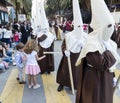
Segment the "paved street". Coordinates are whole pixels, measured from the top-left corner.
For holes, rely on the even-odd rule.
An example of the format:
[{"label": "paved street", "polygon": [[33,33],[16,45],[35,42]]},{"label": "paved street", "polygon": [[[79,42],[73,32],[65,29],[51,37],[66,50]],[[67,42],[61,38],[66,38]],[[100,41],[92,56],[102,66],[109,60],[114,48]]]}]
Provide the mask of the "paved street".
[{"label": "paved street", "polygon": [[[57,92],[58,83],[57,85],[56,80],[56,74],[60,60],[61,60],[62,54],[60,53],[61,54],[56,53],[55,55],[54,53],[55,61],[55,72],[51,73],[50,75],[46,74],[40,75],[37,76],[38,83],[40,83],[41,87],[35,90],[31,89],[29,89],[27,84],[23,85],[20,85],[16,79],[17,75],[17,70],[15,66],[10,67],[10,69],[9,69],[3,73],[0,73],[0,99],[2,102],[3,103],[75,103],[75,95],[72,95],[72,93],[70,89],[66,87],[62,92]],[[61,47],[62,41],[55,41],[54,45],[55,49],[57,52],[61,51]],[[117,92],[119,91],[115,91],[114,99],[114,103],[120,103],[120,93]],[[116,71],[117,77],[120,73],[120,71],[118,70]],[[120,68],[120,65],[118,65],[118,68]],[[119,48],[118,51],[119,52],[120,52]],[[27,76],[26,79],[27,81]]]}]

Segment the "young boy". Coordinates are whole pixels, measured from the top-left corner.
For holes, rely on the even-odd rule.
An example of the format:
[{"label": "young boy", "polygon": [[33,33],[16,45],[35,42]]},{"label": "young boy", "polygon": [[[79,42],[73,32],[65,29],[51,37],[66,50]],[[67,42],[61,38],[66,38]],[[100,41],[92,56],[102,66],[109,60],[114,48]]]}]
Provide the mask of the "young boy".
[{"label": "young boy", "polygon": [[26,83],[23,79],[23,69],[25,65],[25,55],[23,51],[24,45],[24,44],[20,42],[16,47],[17,52],[15,56],[15,59],[16,65],[18,68],[18,74],[17,81],[18,79],[20,84],[25,84]]}]

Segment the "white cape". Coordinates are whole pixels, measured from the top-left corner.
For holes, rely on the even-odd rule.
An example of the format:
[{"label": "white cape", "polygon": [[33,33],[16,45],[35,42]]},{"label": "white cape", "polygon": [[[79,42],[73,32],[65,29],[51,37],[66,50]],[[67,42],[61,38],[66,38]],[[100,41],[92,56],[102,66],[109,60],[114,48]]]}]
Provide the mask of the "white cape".
[{"label": "white cape", "polygon": [[49,32],[44,32],[42,31],[38,33],[37,38],[43,35],[44,33],[47,37],[44,41],[40,42],[39,43],[40,46],[47,49],[48,48],[51,46],[55,38],[53,34]]},{"label": "white cape", "polygon": [[80,52],[82,47],[84,44],[86,38],[88,34],[87,35],[84,31],[82,34],[81,38],[79,40],[77,36],[76,38],[75,32],[77,32],[73,30],[73,31],[66,34],[65,36],[67,40],[68,50],[69,50],[73,53],[79,53]]}]

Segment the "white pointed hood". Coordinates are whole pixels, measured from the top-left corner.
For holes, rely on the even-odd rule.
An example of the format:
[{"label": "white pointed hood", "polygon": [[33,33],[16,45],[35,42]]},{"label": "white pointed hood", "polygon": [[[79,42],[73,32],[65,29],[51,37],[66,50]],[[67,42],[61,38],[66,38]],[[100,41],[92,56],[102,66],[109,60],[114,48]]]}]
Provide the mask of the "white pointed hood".
[{"label": "white pointed hood", "polygon": [[[109,48],[109,49],[116,59],[116,63],[115,64],[111,69],[112,72],[113,68],[114,70],[116,65],[119,61],[120,63],[120,58],[117,52],[117,47],[116,43],[111,40],[110,38],[114,30],[114,26],[115,22],[110,12],[107,7],[107,6],[104,1],[105,0],[91,0],[92,16],[91,27],[92,25],[93,31],[93,32],[89,34],[89,35],[83,48],[77,61],[76,65],[79,65],[81,63],[81,59],[85,57],[88,52],[93,52],[98,51],[102,54],[105,50]],[[107,25],[111,25],[110,27]]]},{"label": "white pointed hood", "polygon": [[40,20],[41,18],[40,26],[41,30],[45,30],[45,29],[49,31],[49,26],[47,18],[45,13],[44,4],[44,0],[38,0],[39,10],[38,10],[40,13]]},{"label": "white pointed hood", "polygon": [[[74,24],[74,28],[75,34],[72,35],[74,35],[78,38],[80,39],[82,35],[83,31],[83,23],[81,13],[79,4],[78,0],[73,0],[73,12]],[[82,34],[79,34],[80,33]]]},{"label": "white pointed hood", "polygon": [[38,31],[39,33],[40,30],[39,29],[41,25],[41,15],[40,17],[41,13],[39,11],[41,10],[39,10],[41,6],[40,4],[39,6],[39,0],[33,0],[32,3],[32,24],[33,30],[33,34],[36,35]]},{"label": "white pointed hood", "polygon": [[[91,0],[92,17],[91,24],[90,24],[93,29],[94,29],[94,33],[96,34],[96,32],[99,32],[99,39],[101,40],[105,40],[105,41],[110,39],[111,36],[114,30],[114,27],[115,23],[114,19],[111,14],[109,10],[108,9],[107,5],[105,4],[104,0]],[[111,27],[108,28],[108,24],[109,26],[111,23]]]},{"label": "white pointed hood", "polygon": [[37,25],[36,18],[36,0],[33,0],[32,3],[31,13],[32,15],[31,23],[32,25],[34,35],[35,33],[35,29]]},{"label": "white pointed hood", "polygon": [[71,52],[75,53],[79,53],[81,49],[82,45],[83,46],[85,38],[86,38],[87,34],[84,32],[83,31],[83,23],[81,14],[78,0],[73,0],[72,4],[73,2],[73,14],[74,26],[74,30],[73,31],[66,34],[67,44],[68,42],[68,48]]},{"label": "white pointed hood", "polygon": [[38,0],[38,6],[39,4],[38,11],[40,15],[38,16],[40,19],[40,23],[39,21],[40,25],[39,23],[40,27],[40,31],[37,32],[37,38],[41,37],[44,33],[47,37],[44,41],[40,42],[39,43],[41,47],[45,48],[49,48],[52,44],[55,38],[53,34],[49,32],[49,26],[47,18],[45,13],[44,4],[44,0]]}]

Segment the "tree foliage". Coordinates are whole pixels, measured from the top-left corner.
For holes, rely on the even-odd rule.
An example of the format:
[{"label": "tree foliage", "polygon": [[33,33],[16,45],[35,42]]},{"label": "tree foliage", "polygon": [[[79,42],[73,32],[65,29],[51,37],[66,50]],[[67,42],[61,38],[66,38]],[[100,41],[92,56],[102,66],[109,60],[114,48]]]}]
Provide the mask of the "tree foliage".
[{"label": "tree foliage", "polygon": [[[55,14],[59,14],[58,12],[60,12],[60,15],[61,14],[68,10],[71,10],[72,8],[72,0],[46,0],[46,6],[47,4],[46,8],[46,12],[48,16],[51,16]],[[79,1],[81,8],[86,10],[90,11],[90,0],[79,0]],[[119,3],[119,0],[105,0],[105,1],[109,7],[110,6],[113,4],[118,3]]]},{"label": "tree foliage", "polygon": [[[19,14],[20,9],[24,9],[24,11],[27,15],[30,14],[31,10],[32,0],[8,0],[11,1],[16,9],[16,10]],[[23,12],[23,11],[22,10],[22,12]]]},{"label": "tree foliage", "polygon": [[23,6],[25,9],[26,13],[30,13],[31,11],[32,1],[30,0],[22,0]]}]

